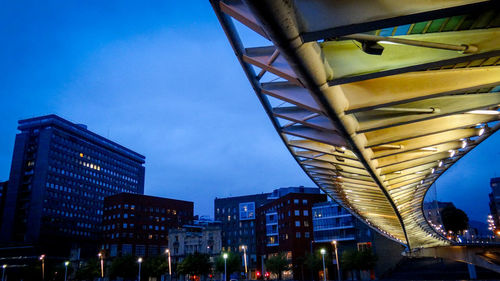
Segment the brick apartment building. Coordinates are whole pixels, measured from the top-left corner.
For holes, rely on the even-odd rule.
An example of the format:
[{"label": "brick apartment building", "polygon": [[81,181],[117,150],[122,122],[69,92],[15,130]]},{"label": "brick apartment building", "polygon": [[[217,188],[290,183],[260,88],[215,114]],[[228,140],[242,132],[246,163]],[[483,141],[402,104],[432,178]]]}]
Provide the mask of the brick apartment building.
[{"label": "brick apartment building", "polygon": [[122,193],[112,196],[106,197],[104,201],[103,232],[103,248],[107,251],[107,255],[111,257],[129,255],[144,257],[162,254],[168,246],[168,233],[169,229],[181,227],[192,222],[194,205],[193,202],[150,196],[126,193]]},{"label": "brick apartment building", "polygon": [[289,260],[291,265],[291,270],[284,272],[283,278],[288,279],[302,280],[309,277],[309,274],[301,264],[300,259],[304,257],[310,251],[313,239],[313,225],[312,206],[316,203],[323,202],[327,200],[326,194],[320,194],[319,189],[315,189],[315,193],[289,193],[276,199],[269,203],[262,206],[257,209],[257,246],[258,258],[262,272],[265,272],[265,260],[274,255],[284,253]]}]

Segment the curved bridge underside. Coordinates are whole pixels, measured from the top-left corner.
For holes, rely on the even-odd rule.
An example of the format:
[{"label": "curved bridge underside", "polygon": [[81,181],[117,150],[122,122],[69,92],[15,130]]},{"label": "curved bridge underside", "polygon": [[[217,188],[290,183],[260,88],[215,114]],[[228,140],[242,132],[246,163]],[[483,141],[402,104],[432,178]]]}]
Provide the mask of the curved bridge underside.
[{"label": "curved bridge underside", "polygon": [[[451,243],[428,223],[422,209],[424,196],[431,185],[444,171],[499,128],[500,82],[500,9],[496,1],[436,0],[432,1],[384,0],[270,0],[264,1],[210,0],[215,12],[248,78],[280,136],[293,156],[307,174],[323,191],[379,232],[412,248],[443,246]],[[242,24],[266,40],[267,46],[245,47],[234,23]]]}]

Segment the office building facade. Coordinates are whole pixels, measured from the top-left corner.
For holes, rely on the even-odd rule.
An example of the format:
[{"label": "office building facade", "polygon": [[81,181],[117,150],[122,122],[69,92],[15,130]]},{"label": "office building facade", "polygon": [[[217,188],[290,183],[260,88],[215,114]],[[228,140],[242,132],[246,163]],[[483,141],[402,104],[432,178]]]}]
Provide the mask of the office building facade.
[{"label": "office building facade", "polygon": [[333,240],[338,241],[353,241],[357,239],[354,217],[345,209],[336,203],[330,201],[314,204],[312,208],[314,243],[331,243]]},{"label": "office building facade", "polygon": [[256,208],[270,201],[269,197],[272,193],[265,193],[261,194],[222,198],[216,198],[214,201],[214,219],[221,222],[222,234],[222,251],[243,252],[242,246],[247,246],[248,263],[248,267],[252,275],[250,275],[255,277],[255,269],[257,265],[256,234],[256,226],[255,222],[256,216]]},{"label": "office building facade", "polygon": [[104,197],[121,192],[137,193],[142,194],[144,190],[145,157],[135,152],[90,131],[85,126],[72,123],[55,115],[49,115],[19,121],[19,132],[16,137],[0,237],[0,242],[11,247],[18,245],[33,245],[35,252],[64,256],[68,255],[68,247],[80,249],[80,245],[94,246],[101,236]]},{"label": "office building facade", "polygon": [[103,234],[104,242],[103,246],[108,256],[112,257],[130,255],[141,257],[154,256],[164,253],[168,246],[168,234],[170,230],[181,227],[192,222],[194,206],[193,202],[143,195],[127,193],[121,193],[116,195],[111,196],[104,198]]},{"label": "office building facade", "polygon": [[309,273],[303,265],[303,258],[310,252],[313,239],[313,221],[312,208],[314,204],[321,202],[325,202],[327,198],[326,194],[320,194],[319,188],[311,189],[307,188],[301,193],[293,191],[292,192],[283,194],[269,203],[257,208],[257,249],[258,259],[260,263],[259,270],[265,273],[265,261],[272,256],[283,253],[285,254],[290,263],[290,270],[284,273],[284,278],[288,279],[303,280],[309,277]]}]

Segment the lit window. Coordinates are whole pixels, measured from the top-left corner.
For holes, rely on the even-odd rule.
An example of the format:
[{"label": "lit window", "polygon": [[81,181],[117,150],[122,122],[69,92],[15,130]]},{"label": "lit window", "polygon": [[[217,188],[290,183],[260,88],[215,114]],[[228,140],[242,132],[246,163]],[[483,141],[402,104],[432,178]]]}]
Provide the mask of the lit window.
[{"label": "lit window", "polygon": [[295,225],[296,227],[300,227],[300,221],[295,221]]},{"label": "lit window", "polygon": [[295,212],[294,210],[295,216],[300,216],[300,210],[295,210]]}]

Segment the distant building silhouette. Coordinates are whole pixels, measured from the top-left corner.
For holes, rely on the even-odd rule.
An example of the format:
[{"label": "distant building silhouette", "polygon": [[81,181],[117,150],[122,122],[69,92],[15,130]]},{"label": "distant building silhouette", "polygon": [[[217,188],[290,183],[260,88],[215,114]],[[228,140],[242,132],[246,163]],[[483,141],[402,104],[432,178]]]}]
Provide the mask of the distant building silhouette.
[{"label": "distant building silhouette", "polygon": [[[45,254],[68,257],[70,248],[74,249],[73,255],[95,255],[101,234],[104,197],[122,192],[138,193],[142,194],[144,190],[145,157],[135,152],[90,131],[83,125],[72,123],[55,115],[49,115],[19,121],[19,132],[16,137],[7,193],[0,234],[0,242],[18,255],[22,252],[16,246],[22,246],[23,250],[31,249],[30,254]],[[9,254],[5,246],[0,254],[5,255]]]}]

